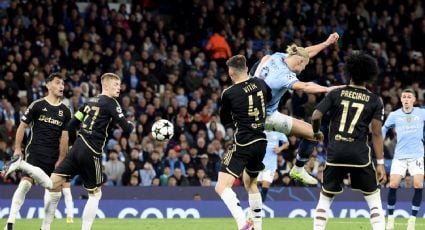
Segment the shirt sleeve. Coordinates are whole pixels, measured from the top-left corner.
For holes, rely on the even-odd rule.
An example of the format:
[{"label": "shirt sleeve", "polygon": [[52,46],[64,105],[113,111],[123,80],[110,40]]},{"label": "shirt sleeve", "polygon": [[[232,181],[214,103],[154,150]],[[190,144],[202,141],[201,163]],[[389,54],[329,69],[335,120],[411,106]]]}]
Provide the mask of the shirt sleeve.
[{"label": "shirt sleeve", "polygon": [[299,80],[296,75],[297,74],[290,72],[292,73],[285,74],[283,79],[284,87],[289,88],[287,89],[292,89],[292,85],[295,83],[299,81]]},{"label": "shirt sleeve", "polygon": [[227,93],[228,92],[224,91],[221,98],[221,102],[220,117],[221,122],[227,129],[231,124],[232,126],[231,112],[231,108],[227,94]]},{"label": "shirt sleeve", "polygon": [[27,124],[28,124],[32,123],[35,118],[39,115],[39,110],[38,101],[34,101],[36,102],[32,102],[25,112],[23,116],[21,117],[21,121]]},{"label": "shirt sleeve", "polygon": [[112,116],[114,121],[122,128],[124,132],[130,132],[132,131],[134,127],[133,124],[128,121],[125,117],[122,111],[122,109],[118,102],[117,101],[113,99],[115,103],[111,103],[111,104],[113,108],[110,109],[111,116]]},{"label": "shirt sleeve", "polygon": [[71,118],[71,112],[69,108],[67,107],[65,107],[64,114],[65,119],[63,124],[61,128],[62,128],[62,131],[68,131],[69,126],[69,122]]}]

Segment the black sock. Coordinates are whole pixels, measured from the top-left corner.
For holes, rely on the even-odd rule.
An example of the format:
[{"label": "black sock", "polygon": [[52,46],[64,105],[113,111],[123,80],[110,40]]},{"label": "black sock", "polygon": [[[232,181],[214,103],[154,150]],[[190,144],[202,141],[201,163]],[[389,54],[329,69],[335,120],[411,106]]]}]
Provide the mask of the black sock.
[{"label": "black sock", "polygon": [[388,213],[389,215],[393,215],[395,207],[396,199],[396,193],[397,189],[393,188],[390,188],[389,190],[388,197],[387,202],[388,200],[387,207]]},{"label": "black sock", "polygon": [[264,188],[264,186],[261,190],[261,193],[262,201],[265,202],[267,195],[269,189],[268,188]]},{"label": "black sock", "polygon": [[422,188],[418,188],[420,189],[414,189],[414,195],[412,201],[412,206],[411,215],[413,216],[417,216],[418,210],[419,212],[421,202],[422,200]]},{"label": "black sock", "polygon": [[298,153],[296,157],[296,161],[295,165],[298,167],[303,167],[308,160],[313,151],[315,145],[318,142],[305,139],[302,139],[299,144],[298,151]]}]

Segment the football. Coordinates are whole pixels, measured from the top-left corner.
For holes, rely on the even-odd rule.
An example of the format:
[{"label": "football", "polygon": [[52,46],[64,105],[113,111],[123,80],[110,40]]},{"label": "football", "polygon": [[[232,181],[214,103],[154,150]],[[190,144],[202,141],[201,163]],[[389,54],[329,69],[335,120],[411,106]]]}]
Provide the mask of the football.
[{"label": "football", "polygon": [[169,121],[164,119],[156,120],[152,127],[151,131],[152,135],[156,140],[161,141],[165,141],[171,139],[174,133],[174,128],[173,124]]}]

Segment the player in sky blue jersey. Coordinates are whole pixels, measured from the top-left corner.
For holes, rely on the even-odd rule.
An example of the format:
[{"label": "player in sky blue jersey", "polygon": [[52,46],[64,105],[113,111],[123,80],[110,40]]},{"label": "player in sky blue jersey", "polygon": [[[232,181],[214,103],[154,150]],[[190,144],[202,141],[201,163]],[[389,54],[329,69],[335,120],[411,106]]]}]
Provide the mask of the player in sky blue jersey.
[{"label": "player in sky blue jersey", "polygon": [[422,200],[422,195],[424,175],[424,156],[423,133],[425,118],[425,110],[417,107],[413,107],[416,100],[414,92],[409,89],[405,89],[401,95],[402,108],[390,113],[382,129],[384,138],[389,129],[394,128],[397,135],[397,142],[391,167],[390,178],[390,189],[388,195],[388,216],[387,229],[394,229],[394,211],[396,200],[396,192],[402,178],[406,175],[407,170],[413,178],[415,191],[412,201],[412,206],[411,215],[408,221],[408,230],[414,230],[416,216]]},{"label": "player in sky blue jersey", "polygon": [[265,165],[265,168],[258,176],[256,181],[261,182],[261,193],[262,201],[264,202],[267,196],[268,190],[273,181],[275,173],[277,169],[277,156],[284,150],[288,148],[289,144],[288,140],[285,134],[279,132],[271,131],[265,131],[267,142],[266,153],[262,163]]},{"label": "player in sky blue jersey", "polygon": [[298,151],[297,158],[295,165],[290,172],[290,176],[306,184],[318,184],[317,180],[305,171],[304,165],[308,160],[317,141],[313,134],[312,126],[305,121],[296,119],[281,113],[278,110],[278,105],[281,98],[287,90],[301,90],[307,93],[325,93],[342,86],[325,87],[312,82],[301,82],[297,77],[305,68],[308,63],[310,58],[315,56],[322,50],[337,42],[340,36],[336,33],[332,33],[325,42],[304,48],[292,45],[287,48],[286,53],[276,53],[264,56],[261,60],[254,65],[250,72],[250,75],[263,79],[272,91],[272,99],[267,105],[266,111],[267,115],[265,129],[278,131],[288,135],[292,135],[303,138],[300,143]]}]

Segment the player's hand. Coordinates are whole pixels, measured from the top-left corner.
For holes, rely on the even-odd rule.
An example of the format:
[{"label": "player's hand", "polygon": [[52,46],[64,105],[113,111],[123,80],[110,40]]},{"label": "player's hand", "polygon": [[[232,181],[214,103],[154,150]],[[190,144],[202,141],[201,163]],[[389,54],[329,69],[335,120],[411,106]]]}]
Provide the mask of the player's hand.
[{"label": "player's hand", "polygon": [[335,32],[330,35],[329,36],[325,42],[326,46],[329,46],[337,42],[339,38],[339,37],[338,33]]},{"label": "player's hand", "polygon": [[377,164],[376,169],[378,181],[382,184],[384,184],[386,181],[387,180],[384,166],[383,164]]},{"label": "player's hand", "polygon": [[336,86],[333,86],[327,87],[327,93],[331,92],[333,90],[346,87],[346,85],[340,85]]},{"label": "player's hand", "polygon": [[22,150],[20,149],[15,149],[14,154],[13,152],[13,157],[21,156],[22,158]]},{"label": "player's hand", "polygon": [[279,154],[280,152],[280,148],[277,146],[273,148],[273,152],[276,154]]},{"label": "player's hand", "polygon": [[318,133],[314,133],[313,135],[314,139],[318,142],[322,142],[324,140],[324,136],[322,132],[320,130]]}]

